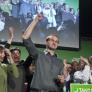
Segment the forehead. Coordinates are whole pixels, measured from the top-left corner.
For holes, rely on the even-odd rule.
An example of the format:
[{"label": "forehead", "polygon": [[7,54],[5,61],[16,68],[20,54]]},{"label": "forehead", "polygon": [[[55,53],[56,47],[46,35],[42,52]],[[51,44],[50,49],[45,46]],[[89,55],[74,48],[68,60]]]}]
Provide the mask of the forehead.
[{"label": "forehead", "polygon": [[49,39],[53,39],[58,40],[58,37],[54,35],[49,35],[51,36],[47,36],[46,40]]},{"label": "forehead", "polygon": [[58,37],[54,36],[51,36],[52,39],[54,39],[58,40]]},{"label": "forehead", "polygon": [[18,53],[20,53],[19,50],[16,50],[12,51],[13,54]]}]

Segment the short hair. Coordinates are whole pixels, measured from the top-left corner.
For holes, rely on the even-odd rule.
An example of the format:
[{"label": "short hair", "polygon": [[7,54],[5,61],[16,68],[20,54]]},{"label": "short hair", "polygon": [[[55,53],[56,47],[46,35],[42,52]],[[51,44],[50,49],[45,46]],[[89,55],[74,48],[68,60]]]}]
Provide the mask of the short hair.
[{"label": "short hair", "polygon": [[46,37],[46,41],[49,41],[52,37],[53,36],[57,37],[58,39],[58,44],[59,42],[59,36],[58,38],[57,34],[52,34]]},{"label": "short hair", "polygon": [[10,51],[12,53],[17,50],[17,52],[18,50],[21,55],[21,50],[19,48],[15,47],[16,48],[11,48]]}]

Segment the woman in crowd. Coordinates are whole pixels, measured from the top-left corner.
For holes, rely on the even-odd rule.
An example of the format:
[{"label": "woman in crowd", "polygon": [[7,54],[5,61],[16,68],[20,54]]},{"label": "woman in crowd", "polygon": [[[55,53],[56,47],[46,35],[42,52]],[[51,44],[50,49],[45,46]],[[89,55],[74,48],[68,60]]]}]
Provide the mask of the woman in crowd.
[{"label": "woman in crowd", "polygon": [[[1,44],[0,46],[0,92],[7,92],[7,75],[8,73],[12,74],[16,77],[18,77],[18,71],[15,64],[14,65],[13,58],[12,60],[11,54],[9,50],[10,49],[5,49]],[[7,65],[2,63],[4,59],[5,55],[5,50],[8,56],[9,64],[7,64]]]}]

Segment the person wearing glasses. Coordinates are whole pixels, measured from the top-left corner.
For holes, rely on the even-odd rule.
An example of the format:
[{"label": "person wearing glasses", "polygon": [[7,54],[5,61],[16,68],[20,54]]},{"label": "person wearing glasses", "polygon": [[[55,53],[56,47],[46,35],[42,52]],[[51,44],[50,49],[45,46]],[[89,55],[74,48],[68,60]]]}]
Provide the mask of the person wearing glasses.
[{"label": "person wearing glasses", "polygon": [[57,48],[59,43],[59,39],[57,35],[56,34],[52,34],[46,37],[46,49],[41,53],[39,53],[39,52],[34,44],[30,38],[32,32],[37,24],[42,18],[42,17],[40,14],[36,16],[36,17],[28,27],[25,32],[24,32],[22,36],[23,40],[23,44],[24,44],[26,48],[29,53],[29,55],[30,55],[34,58],[35,66],[35,70],[32,81],[30,87],[31,87],[30,92],[61,92],[61,87],[62,89],[64,81],[64,77],[63,70],[64,68],[62,60],[59,59],[56,54],[55,51]]}]

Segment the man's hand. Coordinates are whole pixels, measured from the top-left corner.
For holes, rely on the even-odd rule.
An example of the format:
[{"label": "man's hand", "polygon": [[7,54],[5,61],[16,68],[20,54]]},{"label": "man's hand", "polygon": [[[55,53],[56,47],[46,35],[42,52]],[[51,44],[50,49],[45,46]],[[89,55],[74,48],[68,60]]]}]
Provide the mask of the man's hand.
[{"label": "man's hand", "polygon": [[35,21],[39,21],[43,19],[43,18],[42,14],[37,14],[35,18]]},{"label": "man's hand", "polygon": [[39,20],[42,20],[43,18],[42,14],[39,14],[37,15]]},{"label": "man's hand", "polygon": [[38,22],[38,21],[43,19],[43,18],[42,14],[38,14],[33,20],[26,30],[22,35],[23,40],[24,39],[26,39],[30,38],[31,34]]},{"label": "man's hand", "polygon": [[12,58],[10,50],[6,48],[5,51],[7,55],[8,60],[9,58],[9,63],[12,63],[10,64],[14,63],[13,59]]}]

